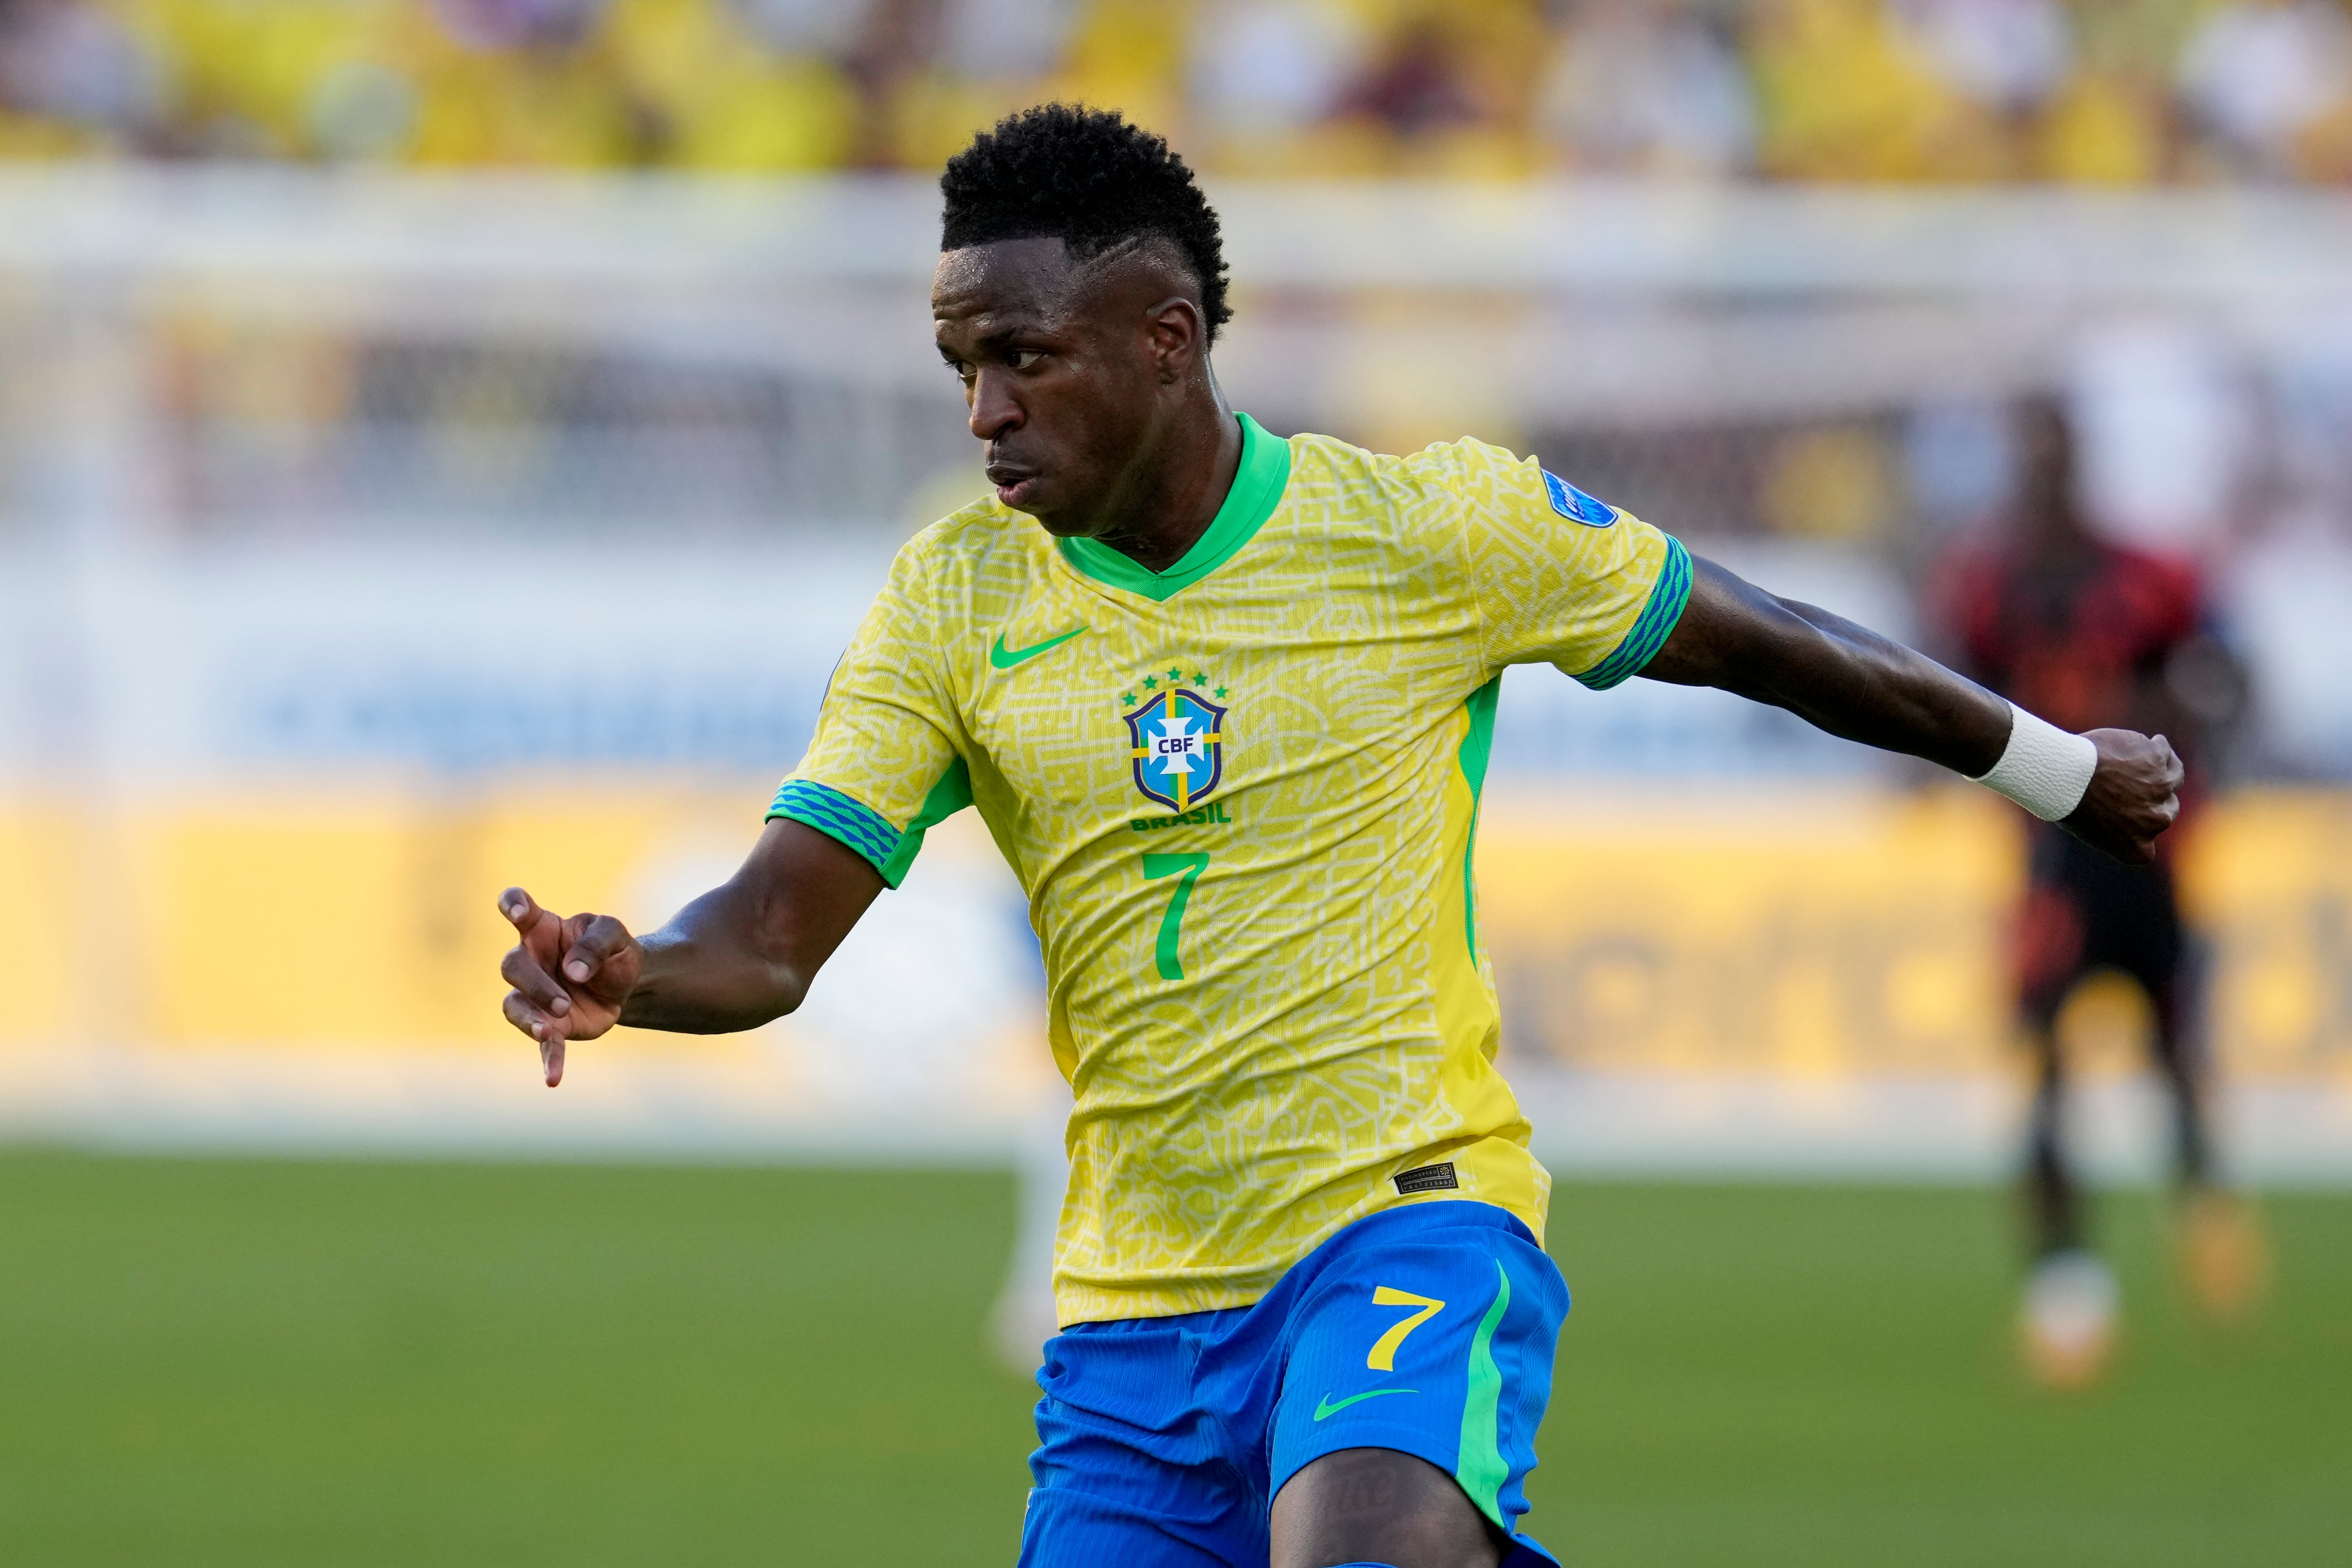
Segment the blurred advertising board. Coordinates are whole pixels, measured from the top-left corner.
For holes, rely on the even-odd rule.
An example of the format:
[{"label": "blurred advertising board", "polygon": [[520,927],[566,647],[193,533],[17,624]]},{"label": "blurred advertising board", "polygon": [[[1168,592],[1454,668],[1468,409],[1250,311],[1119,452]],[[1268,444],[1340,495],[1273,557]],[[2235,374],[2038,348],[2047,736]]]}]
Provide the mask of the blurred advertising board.
[{"label": "blurred advertising board", "polygon": [[[765,789],[663,789],[577,778],[455,797],[258,789],[93,811],[20,795],[0,803],[0,936],[16,975],[0,1005],[0,1126],[100,1142],[758,1157],[964,1158],[1002,1154],[1051,1089],[1034,952],[1017,891],[973,821],[941,831],[906,888],[884,897],[793,1018],[740,1037],[677,1037],[625,1032],[578,1051],[560,1094],[537,1088],[531,1048],[499,1019],[496,961],[509,939],[490,902],[498,885],[520,877],[553,907],[612,910],[642,928],[727,873],[753,832]],[[1548,1158],[1567,1168],[1983,1173],[2003,1158],[2022,1068],[2008,1038],[2001,937],[2016,873],[2012,823],[1972,795],[1866,793],[1736,805],[1621,791],[1501,801],[1481,832],[1481,923],[1506,1003],[1506,1059]],[[2245,796],[2215,810],[2188,858],[2200,913],[2215,947],[2214,1031],[2241,1166],[2273,1179],[2352,1176],[2352,799],[2286,792]],[[2152,1157],[2153,1113],[2136,1092],[2137,998],[2094,984],[2065,1015],[2069,1046],[2092,1086],[2084,1134],[2108,1166],[2143,1168]]]},{"label": "blurred advertising board", "polygon": [[[52,672],[74,695],[0,791],[0,950],[16,956],[0,1004],[0,1117],[19,1132],[111,1141],[754,1157],[966,1158],[1001,1155],[1050,1092],[1034,946],[1016,886],[969,816],[937,835],[907,888],[885,896],[795,1017],[744,1036],[623,1035],[581,1050],[562,1093],[537,1087],[530,1047],[499,1019],[498,888],[520,881],[552,908],[609,910],[644,929],[731,871],[806,733],[834,655],[880,574],[879,557],[797,551],[518,551],[452,548],[299,552],[54,576],[41,602],[77,620],[19,666]],[[1736,704],[1642,684],[1598,697],[1540,668],[1510,677],[1481,843],[1481,921],[1507,1009],[1506,1051],[1548,1156],[1567,1167],[1987,1172],[2004,1159],[2020,1068],[2009,1047],[2002,936],[2020,872],[2015,823],[1999,801],[1954,786],[1920,787],[1785,745]],[[2184,849],[2191,890],[2216,951],[2215,1036],[2247,1165],[2272,1176],[2352,1176],[2352,795],[2271,789],[2221,805]],[[2147,1110],[2132,1097],[2131,999],[2095,987],[2068,1018],[2093,1082],[2085,1134],[2109,1165],[2145,1164]],[[1646,734],[1647,777],[1573,776],[1581,750],[1622,751],[1593,715]]]},{"label": "blurred advertising board", "polygon": [[[1834,785],[1754,793],[1704,788],[1507,792],[1490,803],[1480,830],[1480,914],[1498,977],[1512,1076],[1555,1165],[1600,1169],[1986,1172],[2004,1165],[2020,1120],[2026,1066],[2009,1011],[2008,932],[2023,871],[2020,821],[2005,802],[1953,784],[1916,790]],[[2222,802],[2179,847],[2188,903],[2210,951],[2212,1036],[2234,1159],[2274,1179],[2352,1177],[2352,794],[2261,789]],[[2069,1059],[2086,1083],[2074,1130],[2098,1165],[2152,1172],[2162,1147],[2158,1103],[2143,1081],[2146,1000],[2118,976],[2086,981],[2059,1019]]]}]

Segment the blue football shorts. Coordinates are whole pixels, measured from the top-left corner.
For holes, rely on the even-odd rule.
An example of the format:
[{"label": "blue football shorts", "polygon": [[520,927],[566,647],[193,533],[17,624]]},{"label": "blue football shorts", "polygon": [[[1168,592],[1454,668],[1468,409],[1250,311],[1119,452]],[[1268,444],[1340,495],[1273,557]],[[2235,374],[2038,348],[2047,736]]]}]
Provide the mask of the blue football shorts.
[{"label": "blue football shorts", "polygon": [[1444,1200],[1403,1206],[1363,1218],[1326,1240],[1249,1308],[1075,1325],[1046,1343],[1020,1564],[1032,1568],[1265,1568],[1271,1501],[1292,1475],[1319,1457],[1342,1449],[1378,1447],[1413,1455],[1454,1476],[1474,1504],[1517,1542],[1506,1568],[1531,1568],[1556,1561],[1515,1529],[1528,1507],[1523,1490],[1549,1396],[1557,1336],[1570,1302],[1562,1275],[1517,1218],[1478,1201]]}]

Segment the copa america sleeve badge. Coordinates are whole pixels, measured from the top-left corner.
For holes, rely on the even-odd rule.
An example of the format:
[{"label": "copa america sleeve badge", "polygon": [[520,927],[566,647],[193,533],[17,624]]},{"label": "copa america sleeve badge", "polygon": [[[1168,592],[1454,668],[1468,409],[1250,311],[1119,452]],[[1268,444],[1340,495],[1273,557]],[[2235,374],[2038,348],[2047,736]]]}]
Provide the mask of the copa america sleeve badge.
[{"label": "copa america sleeve badge", "polygon": [[1617,509],[1544,469],[1541,475],[1552,508],[1561,516],[1591,527],[1605,528],[1612,526],[1620,515]]}]

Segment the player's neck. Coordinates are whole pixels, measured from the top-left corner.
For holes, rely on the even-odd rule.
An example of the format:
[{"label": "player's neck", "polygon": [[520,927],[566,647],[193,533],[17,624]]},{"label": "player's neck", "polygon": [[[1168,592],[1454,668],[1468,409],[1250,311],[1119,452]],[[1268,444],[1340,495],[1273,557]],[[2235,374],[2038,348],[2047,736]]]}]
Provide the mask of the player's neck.
[{"label": "player's neck", "polygon": [[2074,511],[2069,509],[2050,514],[2042,526],[2027,532],[2021,555],[2029,568],[2046,573],[2066,573],[2077,571],[2096,562],[2101,554],[2098,539]]},{"label": "player's neck", "polygon": [[1213,524],[1237,475],[1243,444],[1240,423],[1212,385],[1184,408],[1137,468],[1109,526],[1094,535],[1097,541],[1121,552],[1151,571],[1163,571],[1178,563]]}]

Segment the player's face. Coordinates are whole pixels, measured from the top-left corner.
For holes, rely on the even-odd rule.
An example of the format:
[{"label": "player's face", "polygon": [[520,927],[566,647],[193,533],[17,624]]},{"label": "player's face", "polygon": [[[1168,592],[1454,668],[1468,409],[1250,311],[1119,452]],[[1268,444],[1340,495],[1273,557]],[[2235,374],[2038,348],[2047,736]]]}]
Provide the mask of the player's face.
[{"label": "player's face", "polygon": [[940,262],[933,290],[936,340],[942,357],[963,382],[972,434],[986,443],[985,471],[1003,504],[1035,517],[1051,533],[1091,537],[1117,526],[1175,408],[1164,309],[1170,279],[1148,256],[1076,265],[1058,237],[1000,242],[948,252]]},{"label": "player's face", "polygon": [[2020,476],[2016,506],[2021,521],[2029,531],[2064,529],[2073,519],[2074,498],[2074,451],[2071,434],[2062,410],[2053,403],[2036,401],[2023,408],[2017,423]]}]

